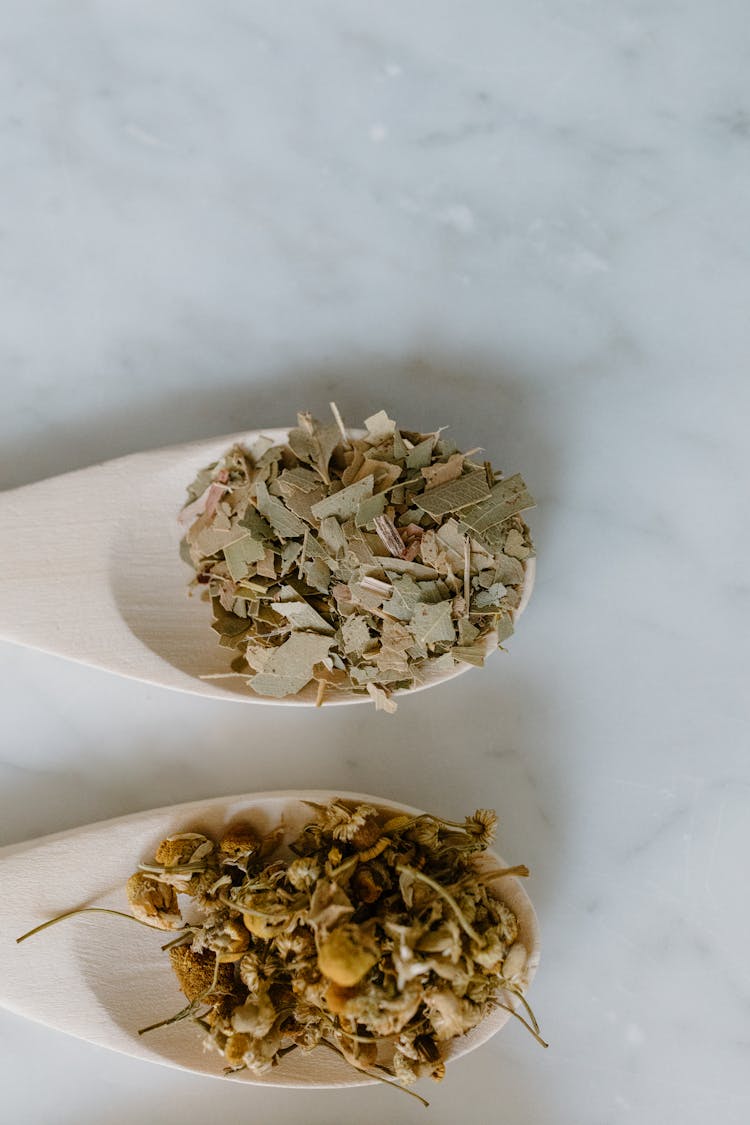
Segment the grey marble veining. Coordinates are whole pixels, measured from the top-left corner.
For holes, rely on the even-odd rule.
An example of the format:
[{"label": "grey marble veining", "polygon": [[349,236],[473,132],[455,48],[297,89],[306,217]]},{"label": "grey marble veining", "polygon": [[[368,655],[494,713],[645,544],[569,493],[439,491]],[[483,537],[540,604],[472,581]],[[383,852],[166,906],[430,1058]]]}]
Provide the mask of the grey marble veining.
[{"label": "grey marble veining", "polygon": [[[713,7],[694,0],[450,4],[417,0],[377,7],[354,0],[192,3],[97,0],[75,6],[7,0],[0,11],[4,63],[0,77],[0,488],[13,486],[131,451],[255,425],[285,424],[299,406],[321,413],[334,397],[351,423],[381,406],[419,428],[449,423],[458,443],[484,446],[498,465],[523,472],[541,502],[533,522],[540,555],[537,593],[507,653],[442,690],[405,700],[392,720],[361,709],[291,714],[172,695],[19,649],[0,650],[0,844],[155,805],[257,788],[330,786],[369,791],[452,814],[492,802],[501,814],[500,850],[513,862],[528,861],[545,944],[532,999],[552,1047],[545,1053],[514,1027],[455,1067],[429,1094],[433,1122],[512,1120],[517,1125],[613,1125],[747,1121],[749,977],[743,945],[750,921],[746,869],[750,832],[748,745],[748,391],[750,252],[750,21],[740,0]],[[423,1109],[386,1089],[309,1095],[220,1086],[106,1054],[0,1012],[3,1103],[13,1124],[196,1122],[249,1114],[269,1122],[423,1120]]]}]

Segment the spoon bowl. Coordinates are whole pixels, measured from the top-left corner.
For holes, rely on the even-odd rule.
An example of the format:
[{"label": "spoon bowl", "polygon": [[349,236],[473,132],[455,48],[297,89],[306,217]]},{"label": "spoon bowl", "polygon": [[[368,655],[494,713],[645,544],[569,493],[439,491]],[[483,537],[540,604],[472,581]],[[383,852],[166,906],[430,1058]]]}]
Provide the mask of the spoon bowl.
[{"label": "spoon bowl", "polygon": [[[229,673],[232,651],[221,648],[210,626],[210,610],[198,596],[188,597],[187,585],[193,573],[178,555],[183,530],[177,521],[189,483],[202,467],[219,459],[235,442],[250,445],[262,435],[277,443],[287,440],[287,429],[274,429],[239,433],[128,456],[0,494],[0,638],[132,678],[195,694],[267,705],[315,705],[317,685],[311,684],[297,694],[280,699],[257,695],[240,677],[215,678]],[[397,695],[423,690],[463,674],[472,666],[463,663]],[[325,706],[370,702],[369,695],[339,691],[327,697]],[[514,616],[522,614],[534,587],[534,559],[527,563],[522,600]],[[492,637],[487,637],[487,652],[495,647]]]},{"label": "spoon bowl", "polygon": [[[205,1052],[197,1029],[185,1022],[158,1029],[140,1038],[137,1030],[179,1011],[186,1004],[161,945],[171,936],[106,915],[85,914],[72,917],[18,945],[15,940],[32,927],[73,908],[94,906],[129,911],[124,885],[141,860],[150,859],[162,838],[177,832],[193,830],[215,837],[235,820],[247,817],[259,832],[269,831],[282,822],[290,840],[311,817],[307,802],[326,803],[336,796],[389,811],[415,814],[422,810],[367,795],[324,791],[279,792],[211,799],[144,812],[0,849],[3,909],[0,919],[0,1005],[18,1014],[90,1042],[140,1059],[215,1077],[223,1077],[223,1060],[219,1055]],[[333,1054],[318,1050],[308,1054],[294,1051],[279,1067],[260,1077],[245,1071],[228,1075],[229,1080],[269,1086],[330,1088],[370,1084],[375,1080],[357,1072]],[[529,953],[525,973],[527,985],[533,977],[539,961],[539,928],[531,902],[517,879],[504,875],[489,885],[519,918],[519,939]],[[497,1007],[475,1028],[451,1044],[446,1055],[451,1062],[484,1043],[510,1020],[510,1013]],[[492,870],[506,865],[495,853],[485,853]]]}]

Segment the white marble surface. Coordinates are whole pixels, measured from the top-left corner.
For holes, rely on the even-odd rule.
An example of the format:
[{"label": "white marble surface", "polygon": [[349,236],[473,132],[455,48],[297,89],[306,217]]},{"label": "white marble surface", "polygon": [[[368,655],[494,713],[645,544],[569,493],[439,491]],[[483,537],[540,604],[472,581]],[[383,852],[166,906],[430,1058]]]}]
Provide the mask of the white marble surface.
[{"label": "white marble surface", "polygon": [[18,1125],[259,1120],[265,1123],[514,1121],[514,1125],[609,1125],[748,1121],[750,773],[747,750],[748,576],[747,466],[750,131],[749,25],[745,0],[597,0],[363,3],[359,0],[249,3],[5,1],[0,10],[4,63],[0,77],[0,487],[9,487],[130,451],[254,425],[284,424],[299,405],[321,412],[334,395],[350,421],[381,405],[418,427],[452,422],[457,441],[483,445],[503,468],[523,471],[541,501],[534,522],[540,557],[538,591],[508,655],[436,692],[406,700],[392,721],[359,708],[289,713],[175,695],[16,648],[0,649],[0,842],[6,843],[150,806],[255,788],[328,786],[376,792],[449,814],[491,803],[502,813],[501,851],[533,868],[530,890],[541,914],[545,953],[532,998],[552,1047],[546,1053],[515,1027],[453,1068],[425,1111],[386,1089],[307,1094],[224,1086],[111,1055],[0,1012],[0,1071],[5,1119]]}]

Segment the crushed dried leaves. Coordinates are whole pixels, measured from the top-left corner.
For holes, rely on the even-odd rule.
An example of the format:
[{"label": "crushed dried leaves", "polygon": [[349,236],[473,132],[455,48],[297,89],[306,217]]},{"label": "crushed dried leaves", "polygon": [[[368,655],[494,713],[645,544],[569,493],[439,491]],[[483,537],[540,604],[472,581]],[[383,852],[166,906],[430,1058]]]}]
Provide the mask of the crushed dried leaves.
[{"label": "crushed dried leaves", "polygon": [[460,662],[481,666],[493,635],[499,646],[510,636],[533,544],[521,513],[535,504],[520,475],[505,478],[487,462],[478,463],[440,434],[403,431],[382,411],[366,419],[364,436],[349,436],[333,403],[334,423],[322,424],[303,413],[283,445],[261,437],[251,449],[238,444],[196,476],[179,520],[186,528],[181,551],[195,571],[193,582],[211,602],[220,645],[236,651],[232,667],[261,696],[290,696],[316,680],[319,704],[338,691],[369,694],[379,709],[395,711],[394,692],[420,684]]}]

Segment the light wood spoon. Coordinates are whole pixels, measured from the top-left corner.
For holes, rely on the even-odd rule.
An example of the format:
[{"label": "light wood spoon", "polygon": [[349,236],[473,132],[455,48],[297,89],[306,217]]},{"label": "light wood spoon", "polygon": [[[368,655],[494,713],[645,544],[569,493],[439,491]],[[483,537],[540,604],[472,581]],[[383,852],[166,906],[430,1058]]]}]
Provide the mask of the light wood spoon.
[{"label": "light wood spoon", "polygon": [[[395,812],[418,813],[414,808],[367,795],[318,791],[283,791],[212,799],[158,809],[81,828],[0,849],[0,877],[3,907],[0,917],[0,1004],[13,1012],[95,1044],[153,1062],[216,1077],[223,1075],[223,1058],[204,1051],[199,1031],[185,1021],[139,1036],[137,1031],[177,1012],[186,1004],[161,945],[174,935],[103,914],[81,914],[66,919],[18,944],[16,939],[33,927],[72,908],[97,906],[129,912],[124,885],[139,863],[151,859],[160,840],[173,833],[195,829],[215,838],[234,820],[247,818],[259,832],[269,831],[283,821],[289,840],[312,818],[305,800],[324,804],[336,796]],[[229,1076],[231,1080],[272,1086],[329,1088],[369,1084],[374,1080],[357,1072],[332,1053],[317,1050],[306,1055],[294,1050],[277,1068],[261,1078],[243,1071]],[[520,941],[529,953],[523,977],[530,984],[540,959],[537,917],[526,893],[516,878],[504,876],[489,885],[518,916]],[[481,1024],[453,1043],[447,1054],[451,1061],[478,1047],[503,1027],[511,1014],[497,1007]],[[486,853],[491,870],[506,866],[495,853]]]},{"label": "light wood spoon", "polygon": [[[210,610],[199,597],[186,595],[191,569],[179,558],[178,549],[183,530],[177,521],[189,484],[201,468],[218,459],[237,441],[250,445],[262,434],[279,443],[287,440],[287,429],[244,432],[128,456],[0,494],[0,638],[132,678],[200,695],[271,705],[314,705],[317,688],[313,682],[296,695],[280,699],[258,696],[241,678],[201,679],[228,672],[233,653],[220,647],[211,626]],[[422,690],[464,673],[471,665],[460,664],[410,691]],[[368,695],[335,692],[325,705],[371,702]],[[514,616],[519,617],[531,595],[535,571],[533,558],[528,564],[522,602]]]}]

